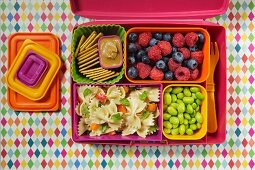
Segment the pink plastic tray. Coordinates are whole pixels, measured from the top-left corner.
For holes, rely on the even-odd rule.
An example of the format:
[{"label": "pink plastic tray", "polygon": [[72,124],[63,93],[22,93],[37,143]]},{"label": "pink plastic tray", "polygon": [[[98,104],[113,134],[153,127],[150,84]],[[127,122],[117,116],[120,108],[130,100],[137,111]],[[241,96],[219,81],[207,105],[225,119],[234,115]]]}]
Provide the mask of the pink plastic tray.
[{"label": "pink plastic tray", "polygon": [[[188,21],[155,21],[151,20],[149,21],[100,21],[90,22],[82,25],[84,26],[89,25],[114,24],[118,24],[126,28],[127,30],[133,27],[144,26],[153,27],[157,26],[158,27],[192,27],[196,26],[204,28],[209,32],[210,36],[212,42],[217,42],[219,46],[220,54],[220,58],[217,66],[215,71],[215,75],[220,75],[215,80],[216,85],[215,86],[215,97],[216,101],[217,117],[218,129],[216,133],[211,134],[207,133],[205,137],[200,140],[194,141],[179,141],[169,140],[163,137],[162,141],[158,142],[159,141],[150,142],[152,141],[85,141],[82,143],[101,144],[126,145],[146,146],[175,145],[182,145],[197,144],[195,145],[204,144],[218,144],[224,142],[226,137],[226,90],[227,92],[226,85],[226,32],[224,27],[219,25],[206,22],[202,20]],[[121,83],[125,83],[129,82],[125,79],[122,79]],[[201,83],[201,85],[205,86],[205,82]],[[165,86],[169,84],[164,84]],[[71,102],[73,102],[73,98]]]},{"label": "pink plastic tray", "polygon": [[[88,84],[73,83],[73,88],[72,92],[74,93],[70,96],[73,96],[72,105],[72,136],[74,141],[77,142],[87,142],[89,141],[94,143],[99,141],[102,143],[106,141],[115,141],[119,143],[123,141],[158,141],[158,142],[162,141],[162,114],[159,115],[158,119],[158,123],[159,129],[157,132],[152,135],[150,135],[145,138],[143,138],[137,135],[130,135],[126,136],[118,135],[112,135],[92,136],[86,135],[78,136],[78,128],[79,117],[75,112],[75,108],[78,101],[77,91],[77,87],[81,85],[90,85]],[[158,104],[159,112],[161,113],[162,111],[162,94],[163,88],[162,84],[114,84],[117,86],[126,86],[147,87],[155,87],[159,88],[160,92],[160,101]],[[92,86],[103,86],[106,84],[95,84]]]}]

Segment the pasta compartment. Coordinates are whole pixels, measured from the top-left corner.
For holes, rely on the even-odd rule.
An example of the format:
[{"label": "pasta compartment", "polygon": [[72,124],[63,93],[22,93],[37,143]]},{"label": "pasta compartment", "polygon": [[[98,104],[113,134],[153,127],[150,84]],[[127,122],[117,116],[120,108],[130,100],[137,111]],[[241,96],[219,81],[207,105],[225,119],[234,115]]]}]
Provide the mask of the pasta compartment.
[{"label": "pasta compartment", "polygon": [[[163,88],[162,84],[117,84],[113,85],[97,84],[92,85],[90,84],[74,83],[72,89],[73,94],[72,97],[72,134],[74,142],[96,142],[100,141],[102,143],[112,141],[122,143],[122,141],[128,142],[143,141],[156,141],[154,142],[162,141],[162,94]],[[127,109],[123,111],[118,106],[123,106]],[[156,124],[158,128],[154,128]],[[106,96],[107,100],[103,97]]]}]

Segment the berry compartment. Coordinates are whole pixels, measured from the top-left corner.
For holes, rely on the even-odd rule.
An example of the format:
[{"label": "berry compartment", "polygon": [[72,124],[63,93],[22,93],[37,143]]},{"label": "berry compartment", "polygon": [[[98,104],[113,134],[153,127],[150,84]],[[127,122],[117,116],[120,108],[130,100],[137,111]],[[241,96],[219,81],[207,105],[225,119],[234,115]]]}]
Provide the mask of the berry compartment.
[{"label": "berry compartment", "polygon": [[[209,74],[210,64],[210,36],[206,29],[199,27],[133,27],[127,31],[126,39],[125,40],[126,52],[124,57],[125,59],[125,75],[127,79],[131,82],[136,83],[150,83],[154,82],[163,83],[200,83],[206,80]],[[166,75],[162,80],[154,80],[150,78],[152,76],[151,75],[146,77],[148,78],[143,79],[138,76],[137,77],[139,78],[133,79],[129,77],[128,71],[129,67],[134,66],[138,63],[144,61],[138,61],[134,64],[129,64],[131,63],[127,61],[130,55],[128,49],[129,51],[129,36],[131,33],[135,33],[139,34],[149,32],[153,34],[159,32],[163,34],[166,33],[170,33],[172,36],[176,33],[180,33],[184,35],[191,32],[201,32],[204,36],[204,41],[203,48],[200,50],[202,51],[204,56],[202,64],[199,64],[198,68],[199,74],[197,78],[193,80],[176,80],[178,79],[172,80],[167,80],[165,79]],[[154,67],[158,67],[156,61],[150,61],[150,62],[146,64],[151,65],[152,69]],[[171,55],[169,53],[167,58],[172,60],[172,52]],[[187,66],[181,68],[185,68],[185,72],[190,72],[187,68]],[[156,46],[155,45],[151,47],[147,45],[146,49],[149,48],[153,48]],[[164,72],[166,71],[160,71],[160,72],[164,77]],[[163,60],[161,59],[157,59],[157,61]],[[166,63],[166,67],[168,67],[168,64]],[[181,65],[182,61],[179,65]],[[185,76],[182,77],[186,78]],[[172,70],[170,69],[173,72]]]}]

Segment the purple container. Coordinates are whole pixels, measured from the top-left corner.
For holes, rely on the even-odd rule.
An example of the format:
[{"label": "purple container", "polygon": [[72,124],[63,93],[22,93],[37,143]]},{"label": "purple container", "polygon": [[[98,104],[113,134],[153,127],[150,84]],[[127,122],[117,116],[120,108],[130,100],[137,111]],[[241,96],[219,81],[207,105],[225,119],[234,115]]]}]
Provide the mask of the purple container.
[{"label": "purple container", "polygon": [[16,78],[24,84],[30,87],[34,87],[40,80],[47,69],[48,65],[48,62],[43,58],[37,54],[32,51],[29,51],[26,55],[21,63],[21,64],[16,73]]},{"label": "purple container", "polygon": [[[71,108],[72,114],[72,137],[75,142],[81,142],[86,143],[86,141],[98,141],[102,144],[106,141],[115,141],[119,144],[121,145],[121,141],[131,141],[129,142],[136,141],[162,141],[162,95],[163,85],[161,84],[114,84],[117,86],[126,86],[147,87],[155,87],[159,88],[160,92],[160,100],[158,104],[158,106],[160,114],[158,118],[158,124],[159,130],[152,135],[148,135],[145,139],[135,134],[126,136],[119,135],[110,135],[92,136],[86,135],[78,136],[78,128],[79,116],[75,113],[75,108],[78,102],[77,99],[78,101],[77,87],[81,85],[90,85],[88,84],[82,84],[74,83],[73,86],[73,92],[72,97],[73,95],[72,102],[72,110]],[[92,86],[107,86],[104,84],[96,84]]]},{"label": "purple container", "polygon": [[[120,37],[115,35],[111,35],[109,36],[102,36],[100,39],[99,37],[98,44],[99,58],[100,62],[100,66],[105,69],[112,69],[121,67],[123,63],[123,54],[122,49],[123,51],[122,47],[122,43]],[[108,38],[117,38],[118,42],[119,40],[120,46],[120,50],[121,48],[120,55],[120,59],[121,59],[120,63],[119,63],[116,65],[112,66],[108,66],[104,65],[103,61],[101,60],[103,60],[100,52],[100,48],[101,42],[103,39],[107,39]]]}]

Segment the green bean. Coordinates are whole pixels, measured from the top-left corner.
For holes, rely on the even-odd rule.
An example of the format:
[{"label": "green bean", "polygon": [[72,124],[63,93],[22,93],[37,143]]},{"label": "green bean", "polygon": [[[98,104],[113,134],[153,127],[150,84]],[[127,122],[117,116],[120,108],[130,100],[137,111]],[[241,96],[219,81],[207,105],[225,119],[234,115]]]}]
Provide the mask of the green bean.
[{"label": "green bean", "polygon": [[175,103],[177,99],[177,96],[175,94],[171,94],[171,98],[173,103]]},{"label": "green bean", "polygon": [[196,123],[197,119],[196,121],[196,118],[192,118],[189,120],[189,124],[193,124]]},{"label": "green bean", "polygon": [[201,101],[198,99],[195,100],[197,105],[201,105]]},{"label": "green bean", "polygon": [[194,131],[194,130],[198,129],[197,128],[196,124],[191,124],[190,127],[190,129]]},{"label": "green bean", "polygon": [[163,131],[168,134],[172,133],[171,132],[171,130],[167,128],[164,128]]},{"label": "green bean", "polygon": [[170,106],[176,109],[178,108],[179,104],[175,103],[171,103]]},{"label": "green bean", "polygon": [[183,97],[183,102],[186,104],[192,104],[194,102],[194,98],[190,97]]},{"label": "green bean", "polygon": [[197,123],[196,126],[197,124],[197,129],[200,129],[201,127],[201,123]]},{"label": "green bean", "polygon": [[183,114],[181,113],[179,113],[177,117],[178,117],[180,125],[181,124],[183,124],[184,118]]},{"label": "green bean", "polygon": [[172,116],[169,120],[171,121],[169,122],[176,125],[177,124],[179,124],[179,119],[178,118],[173,116],[173,118]]},{"label": "green bean", "polygon": [[168,87],[165,91],[165,93],[170,93],[172,91],[172,87]]},{"label": "green bean", "polygon": [[184,113],[186,109],[184,103],[180,103],[177,108],[177,109],[179,113]]},{"label": "green bean", "polygon": [[167,109],[168,113],[171,115],[177,115],[178,112],[177,111],[174,107],[169,106]]},{"label": "green bean", "polygon": [[169,120],[171,116],[170,114],[166,113],[164,113],[163,116],[163,120]]},{"label": "green bean", "polygon": [[190,97],[191,97],[191,93],[189,89],[190,88],[184,88],[184,91],[183,92],[185,96]]},{"label": "green bean", "polygon": [[192,108],[195,109],[197,108],[197,104],[196,103],[192,103]]},{"label": "green bean", "polygon": [[[195,120],[196,119],[198,123],[202,123],[203,122],[203,118],[201,114],[202,113],[197,112],[195,116]],[[209,121],[210,121],[210,120],[209,119]]]},{"label": "green bean", "polygon": [[181,124],[183,125],[180,125],[179,130],[180,135],[183,135],[185,132],[185,125]]},{"label": "green bean", "polygon": [[168,121],[164,121],[163,124],[164,127],[170,129],[172,128],[172,124]]},{"label": "green bean", "polygon": [[188,125],[188,120],[186,119],[184,119],[183,122],[184,125]]},{"label": "green bean", "polygon": [[183,88],[181,87],[174,87],[172,91],[173,94],[177,94],[182,92],[183,90]]},{"label": "green bean", "polygon": [[186,112],[190,114],[193,113],[193,108],[189,103],[186,108]]},{"label": "green bean", "polygon": [[190,120],[191,118],[189,114],[188,113],[184,113],[184,118]]},{"label": "green bean", "polygon": [[186,130],[186,134],[189,135],[193,135],[193,130],[189,128],[187,129]]},{"label": "green bean", "polygon": [[190,91],[194,93],[199,92],[199,88],[197,87],[190,87]]},{"label": "green bean", "polygon": [[176,129],[172,129],[171,132],[172,135],[178,135],[179,133],[179,128],[174,128]]},{"label": "green bean", "polygon": [[177,96],[178,99],[183,99],[184,95],[183,93],[178,93]]},{"label": "green bean", "polygon": [[203,94],[200,92],[196,92],[196,95],[197,99],[203,100],[204,98]]},{"label": "green bean", "polygon": [[171,104],[171,95],[169,93],[165,93],[163,98],[164,102],[164,104],[169,105]]}]

